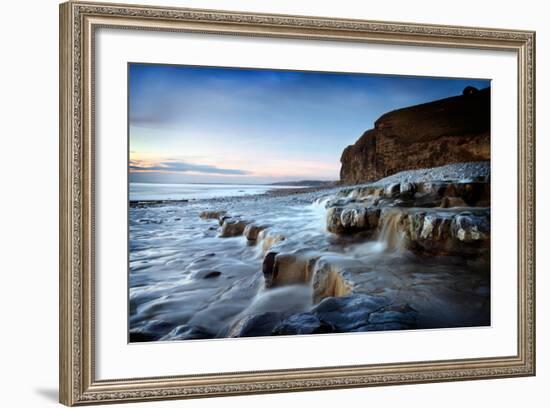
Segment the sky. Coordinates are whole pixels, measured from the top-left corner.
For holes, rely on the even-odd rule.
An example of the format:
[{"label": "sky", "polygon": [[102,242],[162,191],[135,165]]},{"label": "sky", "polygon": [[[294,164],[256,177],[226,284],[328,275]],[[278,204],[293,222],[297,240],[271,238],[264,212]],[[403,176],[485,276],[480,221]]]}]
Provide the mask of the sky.
[{"label": "sky", "polygon": [[357,140],[365,130],[372,128],[376,119],[386,112],[400,108],[460,94],[465,86],[471,85],[480,89],[491,85],[489,80],[394,76],[360,74],[185,66],[131,63],[129,67],[129,118],[130,182],[161,183],[218,183],[261,184],[305,180],[339,180],[341,154],[344,148]]}]

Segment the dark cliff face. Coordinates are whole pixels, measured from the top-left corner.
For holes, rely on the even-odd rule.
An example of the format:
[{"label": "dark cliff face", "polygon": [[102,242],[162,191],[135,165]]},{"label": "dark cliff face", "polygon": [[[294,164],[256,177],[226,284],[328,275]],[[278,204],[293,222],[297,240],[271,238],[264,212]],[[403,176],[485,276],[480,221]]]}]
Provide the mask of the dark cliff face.
[{"label": "dark cliff face", "polygon": [[375,128],[366,131],[354,144],[347,147],[342,153],[340,177],[341,182],[347,184],[355,184],[374,181],[400,171],[438,166],[459,162],[484,161],[490,159],[490,87],[479,91],[468,87],[462,95],[397,110],[384,114],[375,123]]}]

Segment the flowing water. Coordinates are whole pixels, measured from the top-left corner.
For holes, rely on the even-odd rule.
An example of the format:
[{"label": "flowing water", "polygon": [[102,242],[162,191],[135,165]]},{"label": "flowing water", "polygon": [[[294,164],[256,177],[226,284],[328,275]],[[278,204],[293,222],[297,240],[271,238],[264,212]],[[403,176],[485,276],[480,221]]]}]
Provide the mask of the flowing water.
[{"label": "flowing water", "polygon": [[[132,205],[130,209],[129,242],[130,330],[146,328],[154,331],[164,340],[170,340],[172,329],[184,324],[203,327],[214,335],[223,336],[229,326],[242,317],[269,311],[296,313],[309,310],[313,304],[312,287],[306,282],[270,289],[265,288],[262,264],[264,253],[284,236],[284,250],[301,249],[356,262],[364,266],[359,280],[365,293],[384,295],[410,304],[419,311],[419,327],[452,327],[490,324],[489,301],[489,271],[487,266],[461,259],[448,258],[421,259],[404,249],[397,213],[386,212],[377,236],[370,239],[355,237],[339,237],[326,231],[324,199],[327,193],[306,193],[282,196],[265,194],[240,197],[228,197],[151,205]],[[199,213],[206,210],[223,210],[235,216],[269,226],[256,245],[250,245],[244,237],[218,238],[218,220],[201,220]]]},{"label": "flowing water", "polygon": [[396,209],[390,209],[382,213],[382,227],[378,237],[378,241],[384,248],[401,252],[405,251],[405,239],[403,231],[399,227],[399,223],[401,222],[402,212]]}]

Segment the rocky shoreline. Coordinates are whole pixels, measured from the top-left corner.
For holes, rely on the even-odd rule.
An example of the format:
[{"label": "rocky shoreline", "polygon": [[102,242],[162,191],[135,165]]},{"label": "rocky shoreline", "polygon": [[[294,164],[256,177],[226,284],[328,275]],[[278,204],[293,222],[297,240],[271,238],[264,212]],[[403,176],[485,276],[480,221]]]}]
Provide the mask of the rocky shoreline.
[{"label": "rocky shoreline", "polygon": [[[213,332],[206,326],[185,324],[175,327],[161,339],[177,340],[220,337],[236,337],[411,329],[420,328],[490,325],[489,293],[490,231],[490,186],[489,163],[465,163],[438,168],[402,172],[374,183],[334,188],[276,192],[258,196],[239,197],[232,201],[261,201],[283,197],[292,198],[291,203],[310,202],[324,212],[328,243],[304,242],[300,245],[276,225],[242,214],[233,214],[223,209],[224,199],[211,199],[206,203],[213,209],[201,211],[199,215],[208,229],[216,233],[218,240],[240,237],[245,245],[255,247],[261,258],[262,285],[266,293],[276,295],[287,288],[302,287],[300,294],[312,305],[304,311],[267,310],[241,313],[220,331]],[[432,309],[434,299],[458,295],[452,291],[467,292],[468,312],[454,311],[440,312],[457,315],[440,321]],[[219,280],[222,272],[205,267],[194,274],[198,280]],[[159,340],[158,336],[149,335],[146,326],[129,334],[136,341]],[[463,283],[448,271],[458,269],[465,275]],[[413,285],[409,295],[402,288]],[[433,297],[426,301],[421,296]]]}]

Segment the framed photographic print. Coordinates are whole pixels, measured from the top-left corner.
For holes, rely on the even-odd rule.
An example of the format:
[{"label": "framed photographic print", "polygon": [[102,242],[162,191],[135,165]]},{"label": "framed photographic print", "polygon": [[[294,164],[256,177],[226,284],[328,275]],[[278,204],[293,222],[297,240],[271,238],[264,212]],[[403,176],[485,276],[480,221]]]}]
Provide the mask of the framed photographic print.
[{"label": "framed photographic print", "polygon": [[142,6],[71,2],[60,5],[60,401],[66,405],[231,395],[535,375],[535,165],[535,74],[535,32]]}]

